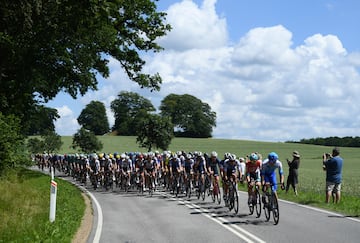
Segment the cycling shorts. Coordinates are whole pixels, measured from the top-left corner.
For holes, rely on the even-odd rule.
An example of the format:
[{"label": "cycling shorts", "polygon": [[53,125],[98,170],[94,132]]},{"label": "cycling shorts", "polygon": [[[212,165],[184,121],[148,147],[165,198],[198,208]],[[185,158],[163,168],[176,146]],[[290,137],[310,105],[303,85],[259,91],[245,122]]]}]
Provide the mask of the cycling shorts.
[{"label": "cycling shorts", "polygon": [[215,166],[211,166],[211,170],[214,172],[214,176],[218,176],[219,174],[218,168],[215,164]]},{"label": "cycling shorts", "polygon": [[277,190],[277,186],[276,173],[271,173],[273,174],[265,174],[264,177],[265,183],[270,183],[272,186],[273,191],[276,191]]},{"label": "cycling shorts", "polygon": [[252,172],[254,173],[249,173],[250,181],[252,181],[252,180],[256,182],[260,182],[261,180],[261,178],[258,172]]}]

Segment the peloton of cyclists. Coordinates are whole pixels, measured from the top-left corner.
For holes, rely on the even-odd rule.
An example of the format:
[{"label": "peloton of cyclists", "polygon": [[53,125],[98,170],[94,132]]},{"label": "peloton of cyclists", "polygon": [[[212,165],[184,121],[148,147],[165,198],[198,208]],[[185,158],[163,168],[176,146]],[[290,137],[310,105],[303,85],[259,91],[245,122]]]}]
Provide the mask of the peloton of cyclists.
[{"label": "peloton of cyclists", "polygon": [[[114,170],[118,173],[126,175],[128,186],[133,181],[129,179],[135,176],[134,167],[140,175],[142,182],[146,181],[144,173],[152,177],[152,181],[156,186],[159,175],[169,173],[176,182],[178,187],[180,175],[184,178],[181,182],[186,183],[189,179],[197,185],[200,180],[202,185],[205,185],[205,175],[210,175],[213,187],[215,182],[219,183],[222,178],[223,194],[225,200],[229,189],[226,182],[231,178],[237,183],[240,177],[246,179],[248,194],[248,204],[253,203],[253,187],[256,185],[263,188],[263,199],[266,191],[272,186],[277,198],[276,190],[278,186],[275,172],[278,170],[281,187],[284,188],[284,174],[282,165],[278,155],[274,152],[269,153],[266,159],[262,161],[261,155],[255,152],[247,156],[245,172],[240,166],[240,162],[234,154],[228,153],[224,153],[224,159],[220,160],[217,152],[213,151],[207,156],[200,151],[190,152],[179,151],[175,153],[168,151],[160,152],[156,151],[147,153],[119,153],[110,154],[103,153],[84,155],[73,155],[74,158],[79,157],[83,159],[84,166],[89,174],[103,177],[108,173],[114,176]],[[71,165],[70,155],[64,155],[64,163]],[[78,167],[77,163],[72,167]],[[161,170],[161,174],[156,172]],[[145,187],[145,182],[141,186]],[[194,186],[191,182],[190,187]]]}]

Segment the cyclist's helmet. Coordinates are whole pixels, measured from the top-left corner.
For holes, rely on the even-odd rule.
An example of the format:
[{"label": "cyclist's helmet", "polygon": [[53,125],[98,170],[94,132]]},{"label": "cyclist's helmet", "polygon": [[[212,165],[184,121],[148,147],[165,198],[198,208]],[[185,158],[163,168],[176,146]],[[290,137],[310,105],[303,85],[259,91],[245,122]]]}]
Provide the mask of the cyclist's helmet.
[{"label": "cyclist's helmet", "polygon": [[217,157],[218,155],[216,151],[212,151],[211,153],[211,157]]},{"label": "cyclist's helmet", "polygon": [[258,159],[258,155],[254,153],[251,153],[250,156],[250,161],[257,161]]},{"label": "cyclist's helmet", "polygon": [[278,156],[275,152],[271,152],[270,154],[269,152],[268,158],[270,162],[276,162],[278,160]]}]

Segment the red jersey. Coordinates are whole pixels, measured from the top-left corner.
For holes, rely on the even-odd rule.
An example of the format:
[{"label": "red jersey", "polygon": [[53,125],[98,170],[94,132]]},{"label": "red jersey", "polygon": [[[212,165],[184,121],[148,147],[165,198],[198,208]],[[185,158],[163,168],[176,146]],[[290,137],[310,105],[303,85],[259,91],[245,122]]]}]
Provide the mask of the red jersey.
[{"label": "red jersey", "polygon": [[254,173],[260,171],[262,163],[262,161],[261,160],[257,160],[256,162],[247,161],[246,164],[246,173],[251,174],[249,173]]}]

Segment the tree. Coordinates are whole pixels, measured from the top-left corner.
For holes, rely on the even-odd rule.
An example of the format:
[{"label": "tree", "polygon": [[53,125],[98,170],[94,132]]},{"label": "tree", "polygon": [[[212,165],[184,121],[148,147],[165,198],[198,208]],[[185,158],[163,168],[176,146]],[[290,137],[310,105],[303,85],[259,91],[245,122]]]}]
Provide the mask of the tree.
[{"label": "tree", "polygon": [[157,114],[148,114],[142,118],[137,125],[137,137],[136,141],[141,145],[139,146],[146,148],[150,151],[155,147],[163,150],[167,150],[170,144],[173,137],[173,125],[169,117],[162,117]]},{"label": "tree", "polygon": [[129,92],[123,91],[118,94],[118,98],[111,102],[111,109],[114,113],[115,118],[115,122],[112,130],[117,132],[118,134],[123,135],[131,135],[136,136],[136,131],[137,123],[141,117],[147,114],[147,113],[155,111],[155,108],[149,100],[145,98],[134,92]]},{"label": "tree", "polygon": [[44,151],[46,151],[49,153],[53,153],[59,151],[63,143],[61,139],[61,136],[52,131],[48,131],[43,135],[41,136],[44,142]]},{"label": "tree", "polygon": [[9,168],[29,162],[29,160],[26,160],[24,138],[21,134],[20,131],[21,128],[19,119],[13,115],[4,116],[0,111],[0,175]]},{"label": "tree", "polygon": [[92,131],[96,135],[103,135],[108,132],[109,132],[110,129],[105,107],[103,103],[99,101],[91,101],[82,111],[78,118],[77,119],[78,123],[86,129]]},{"label": "tree", "polygon": [[48,153],[53,153],[59,151],[63,143],[61,139],[61,136],[57,134],[53,131],[46,131],[41,137],[41,139],[37,138],[30,138],[27,142],[27,148],[30,153],[34,154],[39,153],[43,153],[41,152],[45,151]]},{"label": "tree", "polygon": [[29,111],[30,115],[29,120],[24,128],[25,129],[24,134],[29,136],[34,135],[40,135],[44,134],[49,131],[55,132],[55,128],[54,121],[60,117],[57,110],[52,108],[46,107],[42,105],[38,105],[40,106],[35,106],[34,109]]},{"label": "tree", "polygon": [[29,138],[27,142],[27,147],[28,151],[32,154],[35,154],[42,153],[43,150],[44,152],[44,146],[45,148],[44,142],[43,140],[39,140],[41,139],[34,137],[36,138]]},{"label": "tree", "polygon": [[164,36],[171,29],[170,25],[164,23],[166,14],[162,12],[157,12],[155,1],[147,0],[105,0],[101,1],[89,0],[70,1],[62,0],[24,0],[20,1],[2,1],[0,6],[0,109],[4,115],[14,114],[21,118],[23,124],[29,121],[29,111],[34,109],[38,105],[53,99],[61,90],[76,98],[79,94],[83,95],[89,90],[97,90],[96,74],[100,74],[105,78],[109,76],[108,57],[113,57],[125,71],[129,78],[141,86],[156,90],[160,89],[161,79],[158,73],[152,75],[143,73],[144,61],[138,53],[152,51],[157,52],[163,49],[155,42],[158,38]]},{"label": "tree", "polygon": [[163,99],[160,106],[161,114],[163,116],[167,116],[171,117],[171,120],[177,130],[175,134],[176,136],[189,137],[202,137],[204,138],[212,136],[212,129],[216,124],[216,113],[212,111],[210,106],[195,97],[191,95],[187,94],[182,95],[170,94]]},{"label": "tree", "polygon": [[97,138],[93,132],[87,130],[82,127],[74,134],[73,139],[72,146],[70,146],[74,149],[77,149],[85,153],[92,153],[92,152],[101,150],[103,148],[103,144]]}]

